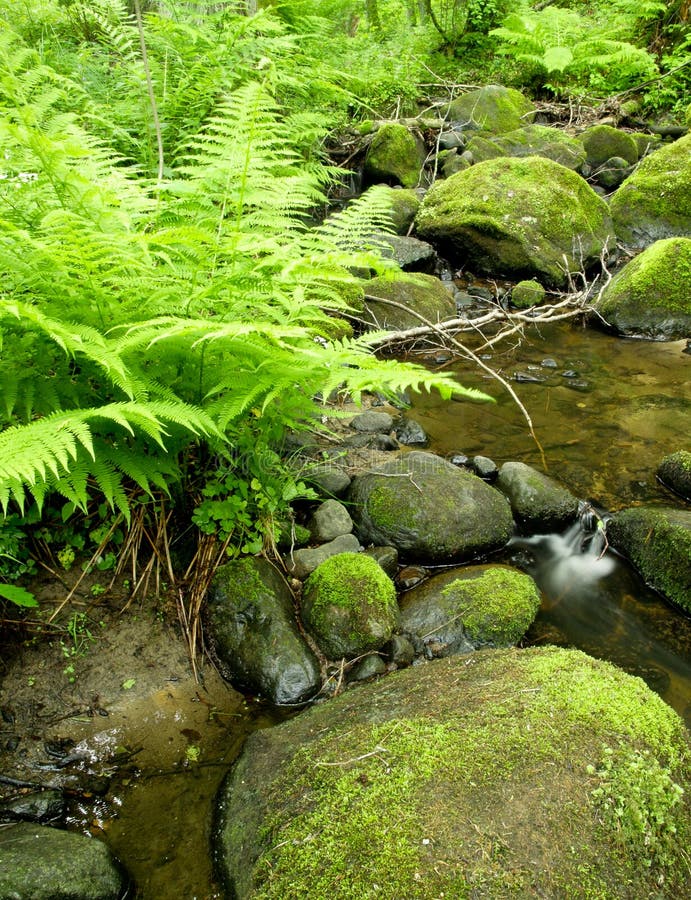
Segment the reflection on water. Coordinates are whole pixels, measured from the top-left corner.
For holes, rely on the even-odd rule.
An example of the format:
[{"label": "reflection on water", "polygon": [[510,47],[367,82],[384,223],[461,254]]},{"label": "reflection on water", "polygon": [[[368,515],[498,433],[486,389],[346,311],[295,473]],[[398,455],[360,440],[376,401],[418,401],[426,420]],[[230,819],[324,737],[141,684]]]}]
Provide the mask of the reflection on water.
[{"label": "reflection on water", "polygon": [[[487,361],[508,380],[521,373],[515,389],[531,415],[539,439],[544,448],[549,473],[581,497],[612,511],[635,503],[682,504],[655,480],[655,470],[664,455],[686,447],[691,429],[691,356],[682,352],[687,342],[658,343],[619,339],[594,331],[553,326],[529,332],[520,345]],[[691,621],[646,587],[627,564],[609,551],[601,558],[602,538],[593,521],[560,534],[514,539],[509,550],[513,562],[532,574],[545,596],[541,613],[527,639],[532,642],[575,646],[641,677],[691,723]],[[467,386],[480,387],[497,399],[496,404],[448,403],[433,395],[416,398],[410,415],[421,423],[431,438],[430,449],[441,454],[488,455],[499,464],[516,459],[541,468],[540,455],[515,404],[500,386],[462,368],[458,379]],[[527,384],[524,377],[538,379]]]}]

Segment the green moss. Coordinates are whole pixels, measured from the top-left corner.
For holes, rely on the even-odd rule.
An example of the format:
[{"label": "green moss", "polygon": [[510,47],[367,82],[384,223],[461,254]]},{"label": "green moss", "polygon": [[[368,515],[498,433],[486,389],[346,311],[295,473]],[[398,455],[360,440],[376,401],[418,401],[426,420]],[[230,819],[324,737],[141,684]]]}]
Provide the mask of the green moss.
[{"label": "green moss", "polygon": [[447,117],[451,122],[474,122],[478,128],[496,134],[512,131],[531,121],[535,114],[534,104],[517,90],[497,85],[490,85],[465,94],[452,102],[448,108]]},{"label": "green moss", "polygon": [[587,162],[593,166],[600,166],[612,157],[621,157],[630,165],[636,164],[639,156],[637,143],[631,135],[608,125],[596,125],[586,130],[581,137],[587,156]]},{"label": "green moss", "polygon": [[541,602],[540,594],[532,578],[526,574],[507,568],[496,566],[486,570],[476,578],[455,580],[442,590],[442,596],[453,601],[456,612],[462,619],[464,631],[474,644],[482,643],[497,646],[505,646],[515,644],[521,639],[536,616]]},{"label": "green moss", "polygon": [[520,309],[528,308],[539,304],[543,302],[545,298],[545,289],[540,283],[533,280],[525,280],[517,283],[514,287],[511,294],[511,300],[514,306]]},{"label": "green moss", "polygon": [[[545,896],[577,898],[651,896],[663,879],[670,897],[684,894],[683,858],[678,849],[652,854],[649,840],[622,839],[621,822],[603,814],[609,797],[619,797],[623,786],[636,790],[635,807],[662,843],[662,829],[654,830],[655,812],[663,812],[668,833],[675,829],[679,848],[689,837],[689,808],[672,800],[688,747],[680,719],[640,681],[580,653],[553,649],[479,654],[462,664],[451,662],[446,669],[452,699],[422,686],[431,669],[422,669],[403,683],[429,707],[423,715],[399,711],[395,700],[388,717],[379,705],[387,690],[386,682],[361,705],[371,713],[353,715],[353,701],[317,711],[302,723],[311,736],[273,777],[257,838],[260,848],[252,874],[252,888],[237,895],[265,900],[309,895],[312,900],[386,897],[419,900],[442,896],[495,898]],[[609,768],[602,746],[616,747]],[[644,765],[632,774],[631,761],[644,760]]]},{"label": "green moss", "polygon": [[404,126],[397,123],[387,123],[380,128],[372,140],[365,162],[365,169],[370,180],[393,181],[408,189],[416,186],[419,180],[421,167],[424,161],[424,151],[412,133]]},{"label": "green moss", "polygon": [[616,275],[603,294],[600,310],[604,315],[613,307],[625,302],[627,309],[637,305],[643,309],[658,308],[668,311],[678,311],[691,317],[691,238],[677,237],[657,241],[633,259]]}]

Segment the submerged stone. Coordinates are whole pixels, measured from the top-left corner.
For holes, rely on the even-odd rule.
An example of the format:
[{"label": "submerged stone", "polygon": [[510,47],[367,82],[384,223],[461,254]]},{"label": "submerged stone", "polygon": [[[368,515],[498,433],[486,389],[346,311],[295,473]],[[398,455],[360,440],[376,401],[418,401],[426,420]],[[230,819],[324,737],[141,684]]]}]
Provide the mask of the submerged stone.
[{"label": "submerged stone", "polygon": [[628,898],[689,896],[691,885],[685,850],[691,839],[689,740],[679,717],[639,679],[577,651],[543,647],[529,650],[491,650],[429,662],[356,688],[281,725],[253,733],[220,792],[216,854],[223,877],[236,900],[307,897],[311,900],[345,900],[373,897],[426,900],[430,898],[587,897]]}]

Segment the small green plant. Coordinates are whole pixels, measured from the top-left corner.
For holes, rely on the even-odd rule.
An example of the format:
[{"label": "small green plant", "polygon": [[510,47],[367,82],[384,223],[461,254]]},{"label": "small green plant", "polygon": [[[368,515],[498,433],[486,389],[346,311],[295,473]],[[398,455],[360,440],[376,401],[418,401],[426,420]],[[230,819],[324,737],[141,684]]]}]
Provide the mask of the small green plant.
[{"label": "small green plant", "polygon": [[59,640],[63,655],[66,659],[70,659],[83,656],[87,651],[94,638],[90,630],[86,613],[80,612],[75,612],[70,619],[66,627],[66,631],[69,638],[69,642],[63,639]]},{"label": "small green plant", "polygon": [[672,778],[670,774],[648,750],[620,749],[616,751],[609,747],[604,747],[600,767],[588,766],[588,773],[597,777],[600,783],[590,794],[600,812],[604,823],[629,853],[634,853],[649,866],[655,863],[661,866],[672,865],[675,857],[675,808],[680,804],[684,791]]}]

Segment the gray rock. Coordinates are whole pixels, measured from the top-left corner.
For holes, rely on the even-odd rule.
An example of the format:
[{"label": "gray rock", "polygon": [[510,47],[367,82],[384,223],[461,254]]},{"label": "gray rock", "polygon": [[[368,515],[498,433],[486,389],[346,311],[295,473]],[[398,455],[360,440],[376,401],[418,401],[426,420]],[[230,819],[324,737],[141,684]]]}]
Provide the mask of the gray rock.
[{"label": "gray rock", "polygon": [[619,186],[626,178],[630,174],[631,168],[625,159],[618,157],[613,157],[605,161],[601,167],[596,170],[595,177],[598,183],[606,189],[611,190]]},{"label": "gray rock", "polygon": [[65,811],[66,805],[65,796],[58,790],[45,790],[22,795],[7,801],[0,803],[0,822],[23,821],[42,822],[61,818]]},{"label": "gray rock", "polygon": [[360,538],[367,543],[391,545],[410,557],[425,561],[445,561],[469,559],[503,546],[511,535],[513,526],[509,505],[503,496],[471,473],[461,470],[434,454],[414,451],[402,457],[383,464],[354,479],[349,494],[353,506],[351,510]]},{"label": "gray rock", "polygon": [[391,432],[393,425],[393,417],[388,413],[369,410],[354,417],[349,426],[359,432],[378,434]]},{"label": "gray rock", "polygon": [[390,659],[397,667],[402,668],[411,665],[415,657],[415,649],[412,642],[406,637],[400,634],[394,634],[385,649]]},{"label": "gray rock", "polygon": [[359,552],[361,548],[358,538],[351,533],[337,537],[333,540],[318,547],[297,550],[289,557],[284,560],[287,570],[295,577],[301,580],[305,578],[327,559],[338,554],[346,552]]},{"label": "gray rock", "polygon": [[0,897],[4,900],[119,900],[127,890],[128,878],[103,842],[80,835],[44,826],[22,823],[0,830]]},{"label": "gray rock", "polygon": [[440,148],[447,150],[461,148],[465,146],[465,137],[461,131],[448,131],[440,133],[438,141]]},{"label": "gray rock", "polygon": [[496,486],[508,497],[515,518],[526,530],[548,532],[561,530],[576,519],[578,512],[578,499],[547,475],[521,462],[507,462],[501,466]]},{"label": "gray rock", "polygon": [[496,481],[498,473],[498,468],[496,464],[491,458],[479,455],[475,455],[470,461],[470,466],[478,477],[490,483]]},{"label": "gray rock", "polygon": [[309,528],[314,540],[320,543],[326,543],[341,535],[349,534],[353,529],[353,522],[345,506],[336,500],[327,500],[320,505],[314,513],[310,521]]},{"label": "gray rock", "polygon": [[691,501],[691,451],[680,450],[663,458],[657,470],[657,476],[661,482],[686,499]]},{"label": "gray rock", "polygon": [[446,656],[456,653],[468,653],[483,646],[504,647],[517,643],[523,636],[535,618],[540,606],[540,593],[533,579],[528,575],[507,566],[472,566],[446,572],[432,578],[405,594],[402,599],[398,630],[410,637],[417,653],[424,653],[429,658]]},{"label": "gray rock", "polygon": [[[242,558],[221,566],[212,580],[207,599],[207,633],[222,674],[237,687],[260,694],[275,705],[299,703],[315,694],[321,686],[320,672],[317,660],[300,633],[295,619],[292,593],[281,573],[264,558]],[[310,551],[296,551],[295,556]]]},{"label": "gray rock", "polygon": [[376,561],[365,554],[345,553],[327,559],[309,576],[304,585],[301,604],[302,620],[328,659],[351,659],[369,651],[381,648],[390,638],[396,624],[398,610],[394,585]]},{"label": "gray rock", "polygon": [[342,496],[346,492],[350,485],[351,479],[343,469],[336,464],[328,463],[324,463],[311,466],[305,471],[304,476],[305,480],[316,486],[323,494],[332,495],[335,497]]},{"label": "gray rock", "polygon": [[387,673],[387,666],[378,654],[374,653],[368,655],[354,667],[350,675],[350,680],[355,681],[364,681]]},{"label": "gray rock", "polygon": [[437,258],[436,250],[428,243],[412,237],[388,234],[374,236],[383,258],[394,260],[403,271],[419,271],[431,273],[434,269]]},{"label": "gray rock", "polygon": [[390,578],[394,578],[398,570],[398,552],[395,547],[387,546],[371,547],[364,551],[366,555],[371,556],[381,567]]},{"label": "gray rock", "polygon": [[408,445],[424,445],[428,443],[428,437],[424,429],[419,423],[412,419],[405,418],[396,429],[395,433],[398,440],[401,444]]}]

